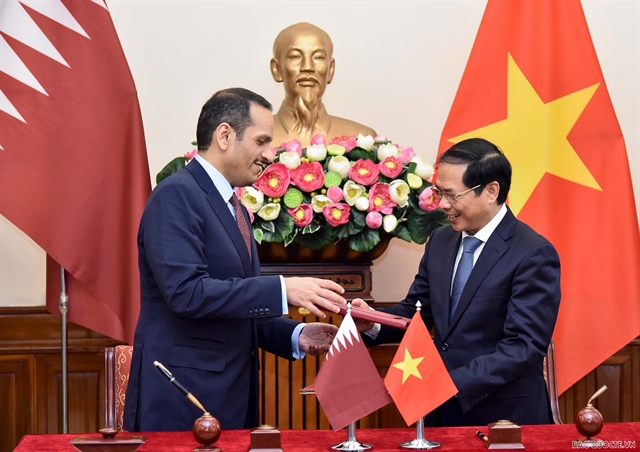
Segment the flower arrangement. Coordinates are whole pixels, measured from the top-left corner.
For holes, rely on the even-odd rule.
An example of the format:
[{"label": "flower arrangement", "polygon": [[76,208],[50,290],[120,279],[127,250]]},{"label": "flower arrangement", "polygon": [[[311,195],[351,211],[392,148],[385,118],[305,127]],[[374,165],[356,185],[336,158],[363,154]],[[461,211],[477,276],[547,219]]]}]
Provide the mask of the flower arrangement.
[{"label": "flower arrangement", "polygon": [[[283,242],[285,247],[294,242],[316,251],[343,239],[353,251],[368,252],[377,245],[384,234],[400,238],[408,242],[425,243],[430,233],[436,228],[448,222],[446,216],[438,207],[438,203],[430,188],[434,167],[416,155],[411,147],[401,148],[383,137],[359,136],[355,137],[336,137],[328,144],[322,134],[312,137],[310,146],[304,149],[297,139],[273,148],[274,162],[265,168],[253,186],[236,189],[239,197],[252,218],[253,235],[257,242]],[[158,174],[157,181],[176,171],[195,155],[193,151],[172,161]]]}]

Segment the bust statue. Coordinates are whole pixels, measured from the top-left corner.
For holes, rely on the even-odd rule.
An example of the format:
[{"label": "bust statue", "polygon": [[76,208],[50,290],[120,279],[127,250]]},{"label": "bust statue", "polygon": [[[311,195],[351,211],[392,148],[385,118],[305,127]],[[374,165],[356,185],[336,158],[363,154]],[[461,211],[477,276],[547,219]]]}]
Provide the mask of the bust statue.
[{"label": "bust statue", "polygon": [[275,39],[273,46],[273,57],[270,62],[271,73],[275,81],[284,85],[285,97],[278,112],[274,116],[274,145],[297,138],[304,148],[309,145],[311,137],[320,133],[330,139],[337,136],[353,136],[359,134],[377,136],[374,130],[357,122],[329,115],[322,101],[322,97],[328,84],[332,82],[335,69],[335,61],[332,56],[333,46],[331,39],[325,31],[309,23],[297,23],[282,30]]}]

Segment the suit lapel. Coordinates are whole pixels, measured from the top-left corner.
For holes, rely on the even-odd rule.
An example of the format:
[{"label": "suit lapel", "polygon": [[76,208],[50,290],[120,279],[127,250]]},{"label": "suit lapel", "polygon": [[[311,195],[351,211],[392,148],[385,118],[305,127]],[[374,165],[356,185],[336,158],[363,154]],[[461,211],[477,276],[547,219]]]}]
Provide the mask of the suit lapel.
[{"label": "suit lapel", "polygon": [[[450,300],[452,277],[455,261],[461,240],[461,233],[455,233],[443,249],[441,256],[448,256],[448,258],[443,264],[442,269],[443,271],[441,277],[437,279],[440,281],[440,299],[444,301],[443,303],[438,303],[433,305],[434,312],[434,316],[440,319],[439,320],[438,324],[443,325],[447,325],[447,331],[449,323]],[[439,312],[436,312],[436,305],[439,308],[437,308]]]},{"label": "suit lapel", "polygon": [[517,221],[509,209],[507,213],[494,232],[486,243],[466,283],[460,298],[459,302],[448,329],[447,334],[448,334],[471,302],[476,292],[495,265],[509,248],[508,240],[513,236],[513,230]]},{"label": "suit lapel", "polygon": [[[254,275],[251,262],[246,245],[236,221],[225,202],[213,183],[210,177],[197,160],[193,159],[186,168],[190,171],[197,182],[206,194],[206,198],[215,215],[221,223],[223,228],[235,247],[242,261],[246,278]],[[250,224],[248,217],[247,219],[248,224]]]}]

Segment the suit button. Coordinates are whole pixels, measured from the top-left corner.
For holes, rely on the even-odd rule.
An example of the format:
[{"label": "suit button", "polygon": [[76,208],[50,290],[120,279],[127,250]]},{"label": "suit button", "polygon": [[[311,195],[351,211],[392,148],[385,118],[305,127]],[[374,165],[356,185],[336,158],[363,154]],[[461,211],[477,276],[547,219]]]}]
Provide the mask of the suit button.
[{"label": "suit button", "polygon": [[441,350],[443,351],[447,351],[449,348],[449,344],[445,342],[441,346]]},{"label": "suit button", "polygon": [[253,316],[254,314],[254,312],[251,308],[249,311],[249,316]]},{"label": "suit button", "polygon": [[265,313],[264,309],[262,307],[261,309],[260,307],[259,312],[260,315],[264,315]]},{"label": "suit button", "polygon": [[265,308],[265,314],[269,315],[270,314],[270,310],[269,308]]}]

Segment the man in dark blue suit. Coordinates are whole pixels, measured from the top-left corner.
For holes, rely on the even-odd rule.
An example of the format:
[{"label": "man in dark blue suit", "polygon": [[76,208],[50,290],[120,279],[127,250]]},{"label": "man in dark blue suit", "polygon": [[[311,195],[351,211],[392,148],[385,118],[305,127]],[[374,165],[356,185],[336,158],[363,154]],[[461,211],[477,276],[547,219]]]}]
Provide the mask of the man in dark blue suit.
[{"label": "man in dark blue suit", "polygon": [[[516,218],[505,204],[511,183],[511,166],[504,154],[492,143],[478,138],[463,141],[453,146],[440,157],[438,177],[433,190],[451,224],[434,231],[427,242],[417,275],[405,299],[385,311],[412,318],[417,300],[422,304],[422,315],[428,328],[434,327],[435,344],[459,392],[437,410],[434,417],[437,425],[484,425],[504,418],[519,424],[552,423],[549,400],[543,376],[543,362],[554,328],[560,303],[560,264],[558,255],[551,243]],[[401,330],[359,321],[359,330],[366,331],[365,342],[374,345],[402,340]],[[354,305],[367,305],[359,299]]]},{"label": "man in dark blue suit", "polygon": [[134,349],[125,406],[124,429],[132,431],[190,430],[201,413],[154,368],[154,360],[163,363],[221,424],[224,429],[248,428],[258,425],[258,347],[290,360],[327,351],[337,327],[319,323],[301,324],[282,317],[287,311],[287,304],[307,308],[313,315],[325,316],[320,309],[339,312],[333,302],[344,303],[342,287],[332,281],[312,278],[283,278],[279,276],[259,276],[260,268],[255,243],[249,234],[250,226],[248,214],[238,201],[233,188],[253,184],[264,166],[274,160],[270,145],[273,133],[271,105],[262,97],[241,87],[216,92],[202,108],[197,127],[198,155],[182,170],[162,181],[149,198],[141,222],[138,237],[142,300],[134,341]]}]

